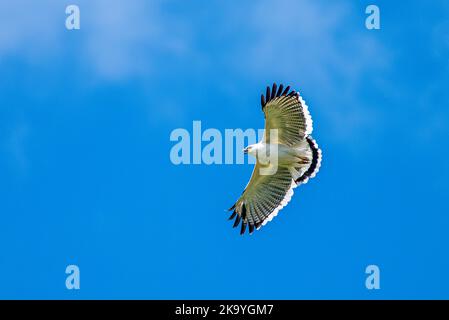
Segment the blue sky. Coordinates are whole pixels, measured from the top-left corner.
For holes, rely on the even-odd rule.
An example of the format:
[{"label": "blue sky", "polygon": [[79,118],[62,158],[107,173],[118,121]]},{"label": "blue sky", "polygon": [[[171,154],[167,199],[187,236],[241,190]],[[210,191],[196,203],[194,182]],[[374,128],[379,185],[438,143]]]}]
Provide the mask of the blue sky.
[{"label": "blue sky", "polygon": [[[448,200],[449,156],[449,4],[445,1],[375,1],[381,12],[381,30],[366,30],[365,23],[367,1],[207,1],[11,1],[0,1],[0,269],[0,298],[86,299],[101,298],[148,299],[334,299],[449,298],[449,204]],[[177,128],[192,129],[192,121],[201,120],[203,128],[263,128],[263,118],[258,101],[265,86],[275,81],[293,85],[307,101],[314,120],[314,134],[324,153],[323,167],[316,178],[297,189],[291,203],[272,222],[251,236],[242,237],[232,228],[225,210],[237,199],[251,175],[252,165],[173,165],[170,161],[170,132]],[[81,11],[81,30],[65,30],[65,6],[77,3]],[[81,290],[66,290],[65,267],[71,263],[80,266]],[[381,290],[365,289],[365,266],[372,264],[379,265]]]}]

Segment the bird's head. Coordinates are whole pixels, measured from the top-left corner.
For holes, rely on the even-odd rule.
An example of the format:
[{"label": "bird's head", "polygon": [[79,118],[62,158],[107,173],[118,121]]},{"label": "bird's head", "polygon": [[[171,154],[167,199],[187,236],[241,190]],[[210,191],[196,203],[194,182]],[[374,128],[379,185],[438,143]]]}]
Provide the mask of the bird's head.
[{"label": "bird's head", "polygon": [[254,144],[252,145],[250,145],[243,149],[243,153],[246,154],[250,154],[256,156],[257,151],[256,149],[256,145]]}]

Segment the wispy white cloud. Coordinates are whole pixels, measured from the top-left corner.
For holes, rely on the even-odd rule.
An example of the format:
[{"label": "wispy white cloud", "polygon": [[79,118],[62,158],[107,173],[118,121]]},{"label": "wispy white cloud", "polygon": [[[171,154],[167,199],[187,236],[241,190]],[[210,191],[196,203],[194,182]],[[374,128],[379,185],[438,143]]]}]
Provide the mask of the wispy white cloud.
[{"label": "wispy white cloud", "polygon": [[[81,31],[69,31],[65,29],[65,4],[58,1],[28,1],[0,2],[0,60],[9,55],[23,58],[34,64],[67,53],[64,44],[69,41],[76,41],[75,49],[81,65],[91,74],[91,79],[119,81],[130,77],[141,76],[151,78],[153,69],[158,69],[161,61],[178,56],[188,62],[189,56],[206,69],[214,68],[217,61],[231,69],[257,79],[278,80],[291,83],[306,91],[305,98],[314,94],[315,101],[324,107],[313,113],[321,112],[331,125],[334,137],[344,139],[349,135],[375,124],[380,115],[378,110],[368,108],[358,96],[357,92],[367,73],[388,66],[388,50],[364,28],[364,11],[356,12],[351,2],[333,3],[309,0],[295,1],[290,0],[246,2],[236,6],[224,6],[223,14],[215,13],[219,21],[212,29],[204,31],[204,24],[189,20],[192,16],[172,13],[165,9],[162,1],[77,0],[81,13]],[[223,43],[223,51],[211,53],[200,49],[197,40],[202,33],[210,34],[213,29],[218,37],[222,36],[237,40]],[[237,21],[244,24],[244,36],[239,33]],[[358,25],[348,26],[348,21],[358,21]]]},{"label": "wispy white cloud", "polygon": [[[15,1],[4,1],[0,2],[0,63],[5,56],[11,55],[18,56],[24,59],[31,61],[36,57],[40,57],[48,54],[50,48],[55,49],[58,45],[59,36],[61,32],[57,32],[64,26],[64,17],[58,14],[58,6],[52,5],[56,2],[42,1],[32,1],[19,0]],[[57,22],[61,22],[59,26]]]},{"label": "wispy white cloud", "polygon": [[87,60],[98,74],[106,77],[115,78],[151,73],[151,69],[157,62],[157,57],[163,55],[179,55],[184,54],[190,49],[187,41],[189,32],[187,28],[180,19],[173,19],[163,10],[159,1],[148,1],[136,0],[131,2],[103,0],[96,1],[84,1],[85,6],[89,8],[89,13],[84,21],[86,32],[86,41],[84,42]]},{"label": "wispy white cloud", "polygon": [[[0,2],[0,61],[7,56],[19,57],[28,61],[32,64],[42,62],[62,54],[68,54],[63,49],[65,44],[70,41],[76,41],[77,46],[73,47],[76,51],[86,69],[91,71],[92,75],[102,79],[119,80],[131,76],[148,73],[154,65],[158,56],[184,54],[189,48],[187,41],[189,37],[189,31],[186,25],[179,19],[171,19],[167,12],[163,11],[160,1],[154,1],[134,0],[129,2],[116,0],[80,0],[75,3],[80,7],[81,19],[81,30],[75,30],[69,31],[65,29],[65,4],[58,1],[20,1]],[[78,32],[79,36],[74,36]]]}]

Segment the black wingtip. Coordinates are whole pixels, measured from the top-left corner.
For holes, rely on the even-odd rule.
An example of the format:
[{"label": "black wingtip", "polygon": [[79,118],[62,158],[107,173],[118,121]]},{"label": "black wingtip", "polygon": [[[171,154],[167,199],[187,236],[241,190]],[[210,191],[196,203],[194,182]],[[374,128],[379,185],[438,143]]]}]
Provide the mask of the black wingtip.
[{"label": "black wingtip", "polygon": [[229,207],[228,211],[233,211],[235,208],[235,204],[230,208]]},{"label": "black wingtip", "polygon": [[236,228],[239,224],[241,220],[240,215],[237,215],[237,216],[234,223],[233,228]]},{"label": "black wingtip", "polygon": [[276,97],[277,97],[281,96],[283,88],[283,84],[280,84],[279,88],[277,92]]},{"label": "black wingtip", "polygon": [[247,213],[246,207],[245,204],[242,204],[241,215],[242,219],[246,219]]},{"label": "black wingtip", "polygon": [[290,86],[285,87],[285,90],[283,84],[279,84],[279,88],[275,82],[271,87],[269,86],[266,87],[266,92],[265,97],[262,93],[261,97],[261,101],[262,109],[272,100],[278,97],[284,96],[291,97],[298,94],[295,90],[290,91]]},{"label": "black wingtip", "polygon": [[250,223],[249,226],[249,234],[251,235],[254,231],[254,224]]},{"label": "black wingtip", "polygon": [[274,99],[276,97],[277,89],[277,84],[275,83],[273,83],[271,95],[271,99]]},{"label": "black wingtip", "polygon": [[243,235],[245,232],[247,223],[243,222],[242,223],[240,233],[240,235]]},{"label": "black wingtip", "polygon": [[237,213],[235,210],[228,219],[229,220],[235,219],[233,218],[235,217]]}]

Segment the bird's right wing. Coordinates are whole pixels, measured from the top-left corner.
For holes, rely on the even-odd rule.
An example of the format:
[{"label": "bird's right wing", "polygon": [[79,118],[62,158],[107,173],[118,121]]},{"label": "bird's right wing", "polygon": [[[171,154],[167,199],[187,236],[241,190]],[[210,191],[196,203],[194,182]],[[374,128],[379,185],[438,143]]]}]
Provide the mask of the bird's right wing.
[{"label": "bird's right wing", "polygon": [[240,198],[237,201],[230,209],[233,213],[229,219],[231,220],[235,218],[234,227],[237,227],[242,221],[240,234],[244,234],[248,225],[250,233],[264,225],[274,217],[290,200],[293,194],[293,189],[297,185],[292,179],[291,173],[288,168],[278,167],[276,173],[271,175],[260,175],[261,164],[257,163],[254,168],[251,178]]},{"label": "bird's right wing", "polygon": [[[267,143],[281,143],[288,146],[293,146],[299,143],[312,133],[312,120],[307,106],[299,93],[293,90],[291,92],[289,86],[284,89],[282,83],[278,88],[276,84],[273,84],[272,88],[267,87],[266,92],[266,97],[262,94],[261,99],[262,108],[265,116],[265,126],[264,141]],[[270,135],[272,128],[278,131],[276,136]]]}]

